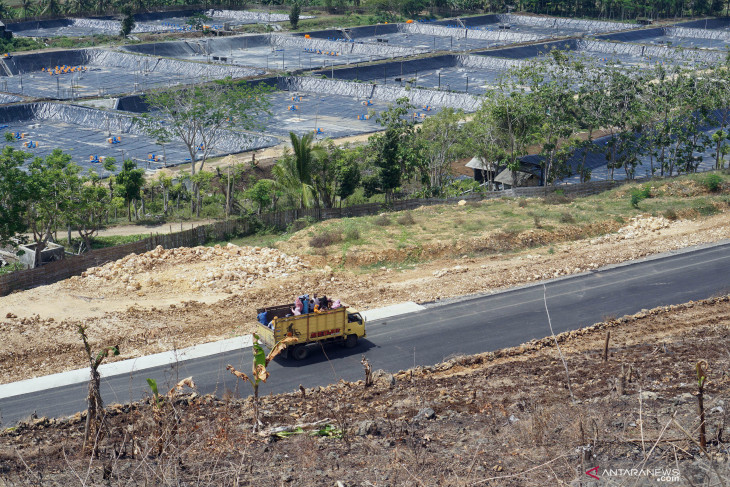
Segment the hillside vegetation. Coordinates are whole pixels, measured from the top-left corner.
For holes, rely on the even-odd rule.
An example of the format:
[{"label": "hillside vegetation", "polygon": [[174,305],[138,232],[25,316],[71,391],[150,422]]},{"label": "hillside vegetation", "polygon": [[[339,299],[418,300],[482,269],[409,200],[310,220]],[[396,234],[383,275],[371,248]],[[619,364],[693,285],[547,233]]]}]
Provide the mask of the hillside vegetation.
[{"label": "hillside vegetation", "polygon": [[412,211],[385,213],[374,216],[342,219],[320,222],[300,231],[279,236],[249,237],[234,242],[270,244],[284,251],[323,257],[315,260],[333,265],[356,266],[426,260],[437,257],[471,256],[497,252],[513,252],[539,246],[601,235],[614,232],[639,215],[649,215],[670,221],[694,219],[726,211],[730,203],[730,176],[712,173],[628,185],[594,196],[573,199],[563,196],[559,190],[545,198],[503,198],[495,200],[469,201],[462,205],[424,206]]}]

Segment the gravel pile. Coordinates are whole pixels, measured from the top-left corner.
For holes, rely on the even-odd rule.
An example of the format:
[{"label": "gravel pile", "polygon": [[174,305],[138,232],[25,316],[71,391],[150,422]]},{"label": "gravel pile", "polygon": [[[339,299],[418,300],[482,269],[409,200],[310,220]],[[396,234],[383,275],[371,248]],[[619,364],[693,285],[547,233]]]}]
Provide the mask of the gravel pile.
[{"label": "gravel pile", "polygon": [[[98,267],[91,268],[82,274],[81,278],[87,280],[97,279],[125,284],[128,291],[134,291],[163,285],[171,278],[179,284],[186,283],[194,290],[207,289],[223,290],[232,292],[252,287],[258,280],[271,278],[284,277],[307,267],[297,256],[293,257],[274,249],[255,247],[240,247],[230,243],[225,246],[164,249],[160,246],[151,251],[140,255],[132,254],[120,260]],[[167,273],[161,275],[164,270],[179,265],[182,271],[171,276]],[[181,264],[201,264],[192,269]]]}]

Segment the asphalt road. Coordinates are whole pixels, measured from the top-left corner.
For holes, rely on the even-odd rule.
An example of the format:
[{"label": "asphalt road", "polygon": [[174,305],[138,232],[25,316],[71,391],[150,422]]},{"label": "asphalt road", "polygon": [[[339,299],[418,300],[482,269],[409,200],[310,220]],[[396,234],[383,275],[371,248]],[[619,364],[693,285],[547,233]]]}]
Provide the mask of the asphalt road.
[{"label": "asphalt road", "polygon": [[[539,284],[504,292],[431,307],[427,310],[369,323],[366,338],[355,348],[350,350],[335,346],[312,350],[309,358],[300,362],[275,360],[270,366],[271,377],[261,388],[261,394],[295,391],[300,384],[306,387],[329,384],[344,379],[349,381],[364,378],[360,358],[365,354],[374,368],[393,372],[417,365],[431,365],[458,354],[473,354],[515,345],[550,335],[543,300],[543,285]],[[718,245],[587,273],[546,283],[547,301],[555,333],[578,328],[602,321],[604,317],[631,314],[643,309],[707,298],[715,294],[730,292],[730,243]],[[224,369],[228,363],[243,371],[250,371],[251,357],[249,349],[179,363],[175,366],[150,369],[127,376],[118,376],[102,379],[102,396],[107,404],[129,402],[149,394],[145,378],[155,378],[159,384],[173,384],[179,379],[192,375],[200,392],[221,395],[227,390],[248,394],[250,389]],[[78,384],[0,400],[0,411],[5,427],[35,412],[39,416],[65,416],[85,409],[86,384]]]}]

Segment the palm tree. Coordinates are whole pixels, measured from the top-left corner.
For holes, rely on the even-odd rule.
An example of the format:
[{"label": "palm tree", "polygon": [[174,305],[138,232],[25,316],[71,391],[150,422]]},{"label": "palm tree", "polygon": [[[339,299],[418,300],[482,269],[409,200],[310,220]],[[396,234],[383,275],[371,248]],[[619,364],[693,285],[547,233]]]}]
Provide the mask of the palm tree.
[{"label": "palm tree", "polygon": [[10,9],[8,5],[5,0],[0,0],[0,18],[5,19],[12,18],[11,14]]},{"label": "palm tree", "polygon": [[31,0],[20,0],[19,3],[19,7],[22,13],[22,18],[25,19],[27,18],[29,13],[32,9],[33,5],[33,1]]},{"label": "palm tree", "polygon": [[65,5],[64,3],[65,8],[69,14],[78,14],[88,10],[87,0],[66,0]]},{"label": "palm tree", "polygon": [[42,15],[57,16],[61,10],[61,7],[58,0],[43,0],[41,3],[41,7],[40,14]]},{"label": "palm tree", "polygon": [[96,3],[96,13],[99,14],[106,12],[109,6],[109,0],[98,0]]},{"label": "palm tree", "polygon": [[314,171],[315,160],[320,149],[319,146],[312,147],[312,142],[314,137],[313,133],[308,133],[299,138],[295,133],[290,132],[290,136],[293,153],[286,153],[275,165],[272,170],[277,187],[286,193],[302,207],[309,207],[317,201],[313,186],[312,175]]}]

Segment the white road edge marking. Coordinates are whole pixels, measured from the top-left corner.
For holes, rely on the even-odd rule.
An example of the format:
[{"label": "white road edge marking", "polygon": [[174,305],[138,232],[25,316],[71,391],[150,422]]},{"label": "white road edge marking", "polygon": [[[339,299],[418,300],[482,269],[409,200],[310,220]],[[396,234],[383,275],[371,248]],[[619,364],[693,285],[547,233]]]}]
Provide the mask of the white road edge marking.
[{"label": "white road edge marking", "polygon": [[[143,370],[223,353],[252,347],[252,335],[246,335],[227,339],[141,357],[103,364],[98,368],[102,378],[128,374]],[[48,389],[88,382],[90,373],[89,367],[0,385],[0,400],[25,394],[34,393]],[[379,320],[393,316],[424,310],[427,308],[412,302],[408,302],[361,312],[367,321]]]},{"label": "white road edge marking", "polygon": [[413,302],[406,302],[381,308],[364,311],[360,313],[365,319],[367,321],[374,321],[409,313],[421,311],[427,309],[426,307]]},{"label": "white road edge marking", "polygon": [[[142,357],[103,364],[99,367],[100,377],[108,377],[127,374],[138,371],[203,357],[250,347],[252,343],[252,335],[246,335],[176,350],[158,353]],[[87,382],[90,374],[90,368],[84,368],[0,385],[0,399],[36,392],[52,388]]]}]

